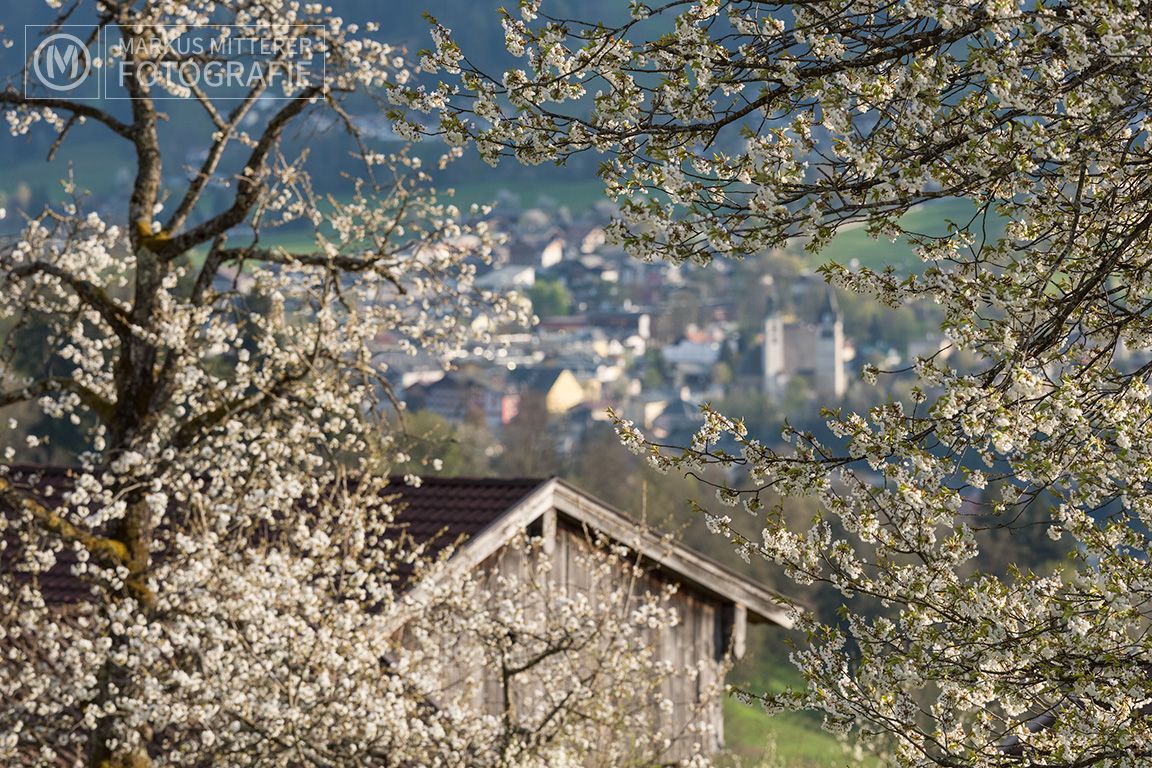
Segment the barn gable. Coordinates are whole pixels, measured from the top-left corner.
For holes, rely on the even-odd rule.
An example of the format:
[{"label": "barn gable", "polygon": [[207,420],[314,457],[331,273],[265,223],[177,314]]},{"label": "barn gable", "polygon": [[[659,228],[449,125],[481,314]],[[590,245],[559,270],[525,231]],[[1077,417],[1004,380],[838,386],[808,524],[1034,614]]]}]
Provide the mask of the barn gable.
[{"label": "barn gable", "polygon": [[[415,541],[426,543],[433,556],[449,545],[461,545],[453,560],[465,567],[475,567],[489,558],[523,530],[543,536],[546,550],[552,550],[558,524],[598,532],[633,549],[653,566],[688,589],[746,615],[748,621],[772,623],[789,629],[793,624],[786,611],[790,601],[747,580],[713,560],[637,527],[629,518],[594,497],[557,478],[426,478],[418,485],[409,485],[397,476],[390,487],[401,509],[397,517]],[[42,502],[51,505],[71,484],[71,472],[65,467],[12,467],[9,479],[16,487],[30,489]],[[49,602],[73,602],[85,599],[86,592],[66,570],[71,561],[64,552],[66,561],[45,587]]]},{"label": "barn gable", "polygon": [[398,486],[398,502],[406,507],[399,515],[418,539],[434,536],[445,544],[464,540],[453,560],[472,568],[488,559],[525,529],[544,538],[546,552],[553,548],[558,525],[592,530],[629,547],[667,578],[678,582],[686,589],[742,614],[752,623],[768,623],[791,629],[793,622],[787,611],[791,601],[748,580],[706,556],[643,529],[619,511],[557,477],[544,480],[525,479],[425,478],[419,487]]},{"label": "barn gable", "polygon": [[[429,478],[420,487],[404,487],[397,502],[410,504],[399,515],[417,531],[459,544],[441,577],[464,571],[516,571],[522,567],[521,550],[511,545],[524,531],[542,539],[542,547],[552,560],[552,573],[567,590],[586,591],[592,588],[590,576],[581,569],[582,557],[598,534],[624,545],[636,555],[645,572],[645,589],[655,592],[670,581],[679,587],[672,600],[681,622],[661,636],[657,653],[676,670],[695,670],[695,674],[677,674],[663,685],[662,696],[674,703],[672,711],[658,716],[658,727],[673,743],[672,758],[690,759],[694,746],[677,738],[703,721],[709,726],[710,740],[695,747],[710,753],[723,747],[723,702],[719,687],[729,654],[738,658],[744,653],[747,622],[770,623],[789,629],[793,624],[788,608],[790,601],[746,579],[709,558],[640,527],[617,510],[561,480],[480,480],[465,478]],[[487,679],[489,673],[464,662],[456,675],[484,681],[475,703],[497,713],[504,704],[499,688]],[[418,594],[423,588],[417,583],[412,590]]]}]

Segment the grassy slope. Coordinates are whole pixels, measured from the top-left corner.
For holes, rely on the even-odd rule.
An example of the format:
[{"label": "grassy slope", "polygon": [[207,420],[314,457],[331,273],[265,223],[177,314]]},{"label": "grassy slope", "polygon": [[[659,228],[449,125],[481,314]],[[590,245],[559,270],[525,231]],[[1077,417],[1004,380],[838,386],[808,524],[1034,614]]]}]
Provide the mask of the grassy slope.
[{"label": "grassy slope", "polygon": [[[878,270],[889,264],[903,272],[917,270],[922,263],[904,239],[894,242],[870,237],[863,227],[855,227],[839,234],[815,260],[819,264],[830,262],[845,264],[856,258],[862,266]],[[947,223],[951,221],[961,226],[968,224],[976,208],[969,202],[960,198],[936,201],[918,206],[906,214],[900,223],[907,229],[920,234],[938,236],[947,233]],[[990,239],[1002,234],[1002,225],[993,225],[988,232]]]},{"label": "grassy slope", "polygon": [[[538,205],[541,201],[548,202],[552,205],[566,206],[574,213],[583,210],[604,199],[602,185],[598,180],[577,179],[569,182],[529,182],[512,184],[498,180],[462,184],[448,187],[454,190],[453,195],[441,198],[445,202],[452,202],[463,209],[472,204],[492,204],[502,192],[515,196],[519,201],[519,205],[526,208]],[[278,229],[268,229],[261,235],[261,242],[267,246],[276,246],[297,252],[309,252],[316,246],[311,231],[303,227],[295,226]],[[508,206],[499,206],[503,210]]]},{"label": "grassy slope", "polygon": [[569,181],[559,182],[552,180],[536,181],[518,180],[511,182],[499,180],[470,182],[453,185],[455,189],[455,202],[462,206],[474,203],[490,203],[496,200],[502,191],[515,197],[523,208],[537,207],[542,201],[557,205],[566,206],[575,213],[605,199],[603,183],[594,178],[577,177]]},{"label": "grassy slope", "polygon": [[724,705],[726,742],[730,751],[741,760],[741,765],[751,768],[767,764],[789,768],[837,768],[856,764],[836,739],[819,728],[818,720],[801,713],[783,713],[770,716],[760,709],[728,699]]},{"label": "grassy slope", "polygon": [[[752,768],[761,764],[791,768],[839,768],[857,764],[835,738],[821,728],[819,716],[808,712],[770,715],[757,705],[746,705],[730,698],[724,702],[725,740],[729,751],[747,768]],[[748,653],[729,674],[730,681],[751,691],[783,692],[787,687],[798,688],[803,687],[803,679],[787,659],[784,632],[770,628],[754,626],[750,628]],[[863,765],[872,768],[874,761],[866,761]]]}]

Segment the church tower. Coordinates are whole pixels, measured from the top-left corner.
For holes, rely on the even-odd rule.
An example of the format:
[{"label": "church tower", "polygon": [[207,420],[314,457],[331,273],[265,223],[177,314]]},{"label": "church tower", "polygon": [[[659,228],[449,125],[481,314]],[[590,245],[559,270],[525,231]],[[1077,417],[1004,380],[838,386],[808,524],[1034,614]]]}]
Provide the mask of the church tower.
[{"label": "church tower", "polygon": [[842,398],[847,388],[843,327],[842,318],[835,295],[831,287],[826,287],[824,299],[817,321],[815,351],[815,383],[818,394],[824,401],[837,401]]},{"label": "church tower", "polygon": [[783,395],[785,384],[785,355],[784,324],[774,285],[768,283],[765,287],[767,292],[762,357],[763,393],[774,399],[778,399]]}]

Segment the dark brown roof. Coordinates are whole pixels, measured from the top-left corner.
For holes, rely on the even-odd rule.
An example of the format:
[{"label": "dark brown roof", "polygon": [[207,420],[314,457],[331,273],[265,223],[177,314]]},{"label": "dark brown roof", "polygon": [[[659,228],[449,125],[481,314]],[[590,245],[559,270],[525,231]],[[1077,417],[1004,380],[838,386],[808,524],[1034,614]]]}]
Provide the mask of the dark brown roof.
[{"label": "dark brown roof", "polygon": [[469,539],[486,528],[546,481],[542,479],[526,478],[507,479],[464,477],[425,477],[419,487],[405,484],[403,478],[391,477],[389,490],[399,495],[399,502],[404,508],[399,512],[398,519],[416,542],[432,542],[433,553],[460,540]]},{"label": "dark brown roof", "polygon": [[[429,554],[435,556],[446,547],[473,538],[546,481],[532,478],[423,478],[420,486],[408,485],[402,477],[391,477],[388,492],[397,496],[398,521],[415,542],[429,545]],[[13,466],[7,476],[14,488],[29,493],[46,506],[53,506],[71,485],[69,469],[58,467]],[[74,603],[87,599],[89,592],[69,571],[76,561],[75,554],[68,548],[59,553],[56,567],[41,576],[41,590],[46,600],[55,603]],[[8,546],[0,556],[0,567],[7,569],[12,561],[16,542],[14,535],[10,532]],[[397,574],[403,582],[410,576],[410,567],[400,566]]]},{"label": "dark brown roof", "polygon": [[[418,485],[408,485],[401,477],[392,477],[385,492],[393,495],[398,506],[397,522],[414,541],[428,546],[427,555],[440,556],[449,545],[469,543],[461,562],[474,566],[507,542],[506,532],[493,527],[501,520],[514,520],[518,526],[531,524],[542,512],[541,504],[550,505],[558,512],[635,548],[645,559],[691,587],[719,599],[746,607],[750,617],[790,627],[792,622],[783,607],[790,602],[688,548],[673,545],[650,532],[636,530],[634,524],[621,513],[562,481],[527,478],[426,478]],[[30,489],[47,505],[55,504],[69,484],[67,469],[13,467],[6,476],[13,485]],[[88,598],[88,592],[70,572],[76,556],[66,549],[51,572],[42,576],[43,596],[50,602],[75,604]],[[0,554],[0,569],[9,569],[16,547],[12,530],[7,533],[8,545]],[[400,562],[393,575],[399,584],[410,582],[414,567]],[[44,494],[49,485],[56,489],[50,498]],[[531,497],[531,506],[520,506]]]},{"label": "dark brown roof", "polygon": [[[52,467],[13,466],[5,477],[14,489],[30,495],[39,502],[47,506],[56,505],[62,493],[72,487],[67,468]],[[90,598],[91,591],[71,573],[71,569],[78,562],[75,552],[68,547],[57,553],[55,566],[40,576],[41,593],[47,602],[74,604]],[[16,557],[17,549],[16,532],[9,529],[5,534],[6,546],[0,556],[0,569],[7,571]],[[5,506],[3,513],[9,513]]]},{"label": "dark brown roof", "polygon": [[51,504],[49,493],[54,497],[59,497],[60,493],[70,488],[72,471],[66,467],[52,466],[18,465],[9,465],[9,471],[4,476],[12,485],[16,489],[31,494],[42,503]]}]

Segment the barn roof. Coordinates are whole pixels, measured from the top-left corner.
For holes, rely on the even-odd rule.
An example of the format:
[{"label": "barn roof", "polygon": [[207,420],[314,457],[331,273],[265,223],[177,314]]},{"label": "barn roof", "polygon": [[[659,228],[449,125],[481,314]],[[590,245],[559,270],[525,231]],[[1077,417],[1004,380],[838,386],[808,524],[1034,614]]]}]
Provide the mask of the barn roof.
[{"label": "barn roof", "polygon": [[[449,495],[458,506],[467,507],[473,498],[474,510],[467,517],[473,533],[450,525],[443,534],[445,540],[466,539],[452,560],[466,567],[478,565],[499,550],[519,532],[540,520],[546,536],[550,527],[554,529],[556,518],[562,518],[579,526],[585,526],[629,547],[651,565],[688,588],[721,603],[734,605],[754,622],[775,624],[788,628],[794,626],[788,607],[796,602],[767,589],[708,557],[638,525],[618,510],[560,479],[496,481],[510,483],[526,492],[502,511],[497,511],[489,484],[493,480],[466,478],[427,478],[419,490],[434,496],[440,494]],[[490,515],[489,522],[482,526],[476,526],[482,515]]]},{"label": "barn roof", "polygon": [[[64,467],[12,466],[4,477],[12,488],[46,506],[52,506],[58,502],[61,492],[68,490],[71,484],[69,471]],[[72,604],[87,600],[91,594],[89,588],[73,575],[71,569],[79,562],[76,553],[70,548],[66,547],[57,553],[55,566],[40,576],[40,588],[45,600],[50,603]],[[10,528],[5,528],[3,536],[4,547],[0,554],[0,569],[9,570],[17,545],[16,533]],[[9,514],[7,504],[0,504],[0,514]]]},{"label": "barn roof", "polygon": [[[429,543],[433,555],[449,545],[460,544],[452,560],[465,567],[475,567],[508,543],[515,535],[539,521],[541,531],[554,530],[557,518],[594,530],[628,546],[667,576],[712,599],[747,611],[749,619],[789,627],[793,624],[786,607],[792,602],[697,552],[640,527],[622,513],[585,492],[557,478],[521,478],[427,477],[418,484],[407,484],[402,478],[394,477],[389,488],[402,508],[397,518],[415,541]],[[7,477],[14,487],[32,491],[41,502],[51,505],[70,484],[68,470],[57,467],[13,467]],[[72,558],[66,549],[56,569],[43,577],[44,594],[49,601],[70,603],[85,599],[87,590],[66,570]]]},{"label": "barn roof", "polygon": [[458,541],[469,540],[492,524],[546,481],[533,478],[422,478],[420,485],[408,485],[401,477],[391,477],[389,490],[396,494],[398,505],[403,507],[396,517],[415,541],[430,543],[433,554]]}]

